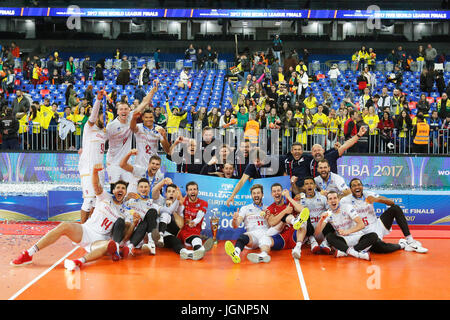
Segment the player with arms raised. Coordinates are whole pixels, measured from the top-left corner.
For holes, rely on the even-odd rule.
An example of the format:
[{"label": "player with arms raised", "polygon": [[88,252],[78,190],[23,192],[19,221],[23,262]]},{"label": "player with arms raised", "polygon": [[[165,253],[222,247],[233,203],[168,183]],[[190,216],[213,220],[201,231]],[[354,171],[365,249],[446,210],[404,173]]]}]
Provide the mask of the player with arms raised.
[{"label": "player with arms raised", "polygon": [[[106,137],[104,130],[103,114],[101,102],[102,97],[107,94],[103,91],[99,91],[88,121],[84,128],[81,153],[78,166],[81,179],[81,184],[83,195],[83,203],[81,209],[81,223],[84,223],[92,213],[95,203],[95,197],[96,197],[92,183],[92,175],[94,164],[103,163]],[[104,182],[104,171],[99,173],[100,177],[99,180],[102,185]]]},{"label": "player with arms raised", "polygon": [[120,162],[127,154],[131,149],[132,141],[132,135],[133,133],[130,127],[132,117],[134,113],[140,113],[144,108],[148,106],[157,90],[158,86],[158,81],[154,80],[154,85],[149,94],[145,96],[143,100],[135,110],[131,111],[130,107],[127,103],[123,102],[118,103],[117,108],[117,118],[108,124],[106,128],[106,134],[109,141],[109,148],[107,154],[107,170],[109,181],[112,184],[121,179],[129,181],[132,175],[121,168],[120,167]]}]

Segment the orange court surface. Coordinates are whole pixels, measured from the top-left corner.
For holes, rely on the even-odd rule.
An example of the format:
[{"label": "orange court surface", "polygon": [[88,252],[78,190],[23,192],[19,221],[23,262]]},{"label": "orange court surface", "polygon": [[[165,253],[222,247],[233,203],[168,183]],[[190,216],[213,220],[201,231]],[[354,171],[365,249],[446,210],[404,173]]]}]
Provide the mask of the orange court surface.
[{"label": "orange court surface", "polygon": [[[65,258],[78,258],[85,254],[84,249],[75,246],[65,237],[35,255],[32,264],[16,268],[9,264],[19,253],[33,245],[53,225],[33,234],[0,229],[0,274],[0,299],[5,300],[200,300],[337,300],[343,299],[372,300],[408,300],[412,299],[427,300],[450,300],[450,228],[444,225],[437,228],[413,226],[411,232],[430,252],[424,254],[400,251],[390,254],[371,254],[371,261],[358,260],[350,257],[340,258],[322,255],[313,255],[308,247],[303,246],[301,260],[294,260],[290,250],[272,251],[272,262],[254,264],[246,259],[247,251],[241,253],[242,263],[234,264],[224,251],[224,241],[220,241],[201,261],[182,260],[171,250],[158,248],[155,257],[139,253],[114,263],[109,256],[87,264],[72,273],[64,269],[63,262]],[[397,226],[385,240],[396,244],[402,235]]]}]

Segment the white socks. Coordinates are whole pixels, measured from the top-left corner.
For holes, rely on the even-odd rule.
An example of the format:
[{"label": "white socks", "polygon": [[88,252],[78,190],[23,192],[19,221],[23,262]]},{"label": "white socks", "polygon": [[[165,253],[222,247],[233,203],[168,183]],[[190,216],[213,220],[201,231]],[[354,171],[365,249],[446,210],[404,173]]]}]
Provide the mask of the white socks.
[{"label": "white socks", "polygon": [[39,251],[39,247],[38,249],[37,245],[34,245],[29,249],[27,251],[30,257],[34,255],[35,253]]}]

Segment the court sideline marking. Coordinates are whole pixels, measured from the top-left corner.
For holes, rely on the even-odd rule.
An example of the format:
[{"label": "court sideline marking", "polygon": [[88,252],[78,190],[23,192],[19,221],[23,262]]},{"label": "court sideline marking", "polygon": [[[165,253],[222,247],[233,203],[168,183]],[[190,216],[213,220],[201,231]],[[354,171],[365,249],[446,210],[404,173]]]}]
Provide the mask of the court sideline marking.
[{"label": "court sideline marking", "polygon": [[15,294],[8,299],[9,300],[14,300],[21,294],[40,279],[53,269],[59,264],[66,258],[69,256],[81,246],[77,246],[69,252],[56,262],[50,267],[35,278],[21,289]]},{"label": "court sideline marking", "polygon": [[295,263],[299,280],[304,298],[304,300],[310,300],[306,285],[302,272],[299,260],[294,258]]}]

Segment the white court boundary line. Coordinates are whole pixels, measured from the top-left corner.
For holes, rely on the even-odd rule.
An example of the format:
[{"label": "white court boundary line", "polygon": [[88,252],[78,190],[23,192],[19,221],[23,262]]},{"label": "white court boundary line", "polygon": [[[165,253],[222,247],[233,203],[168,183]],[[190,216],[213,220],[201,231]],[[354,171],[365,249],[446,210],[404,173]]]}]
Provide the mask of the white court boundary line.
[{"label": "white court boundary line", "polygon": [[[14,300],[21,294],[31,286],[39,280],[53,269],[59,264],[81,246],[77,246],[69,252],[59,260],[56,262],[50,267],[35,278],[21,289],[16,293],[7,300]],[[21,267],[17,267],[15,268],[19,268]]]},{"label": "white court boundary line", "polygon": [[299,260],[294,258],[295,263],[298,275],[299,280],[304,298],[304,300],[310,300],[306,285],[302,272]]}]

